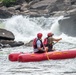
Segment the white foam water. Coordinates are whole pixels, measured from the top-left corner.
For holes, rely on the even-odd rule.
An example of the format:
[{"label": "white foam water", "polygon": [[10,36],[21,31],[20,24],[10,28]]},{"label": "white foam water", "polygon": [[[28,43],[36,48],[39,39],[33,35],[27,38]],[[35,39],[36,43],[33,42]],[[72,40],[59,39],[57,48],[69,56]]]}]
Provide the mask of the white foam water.
[{"label": "white foam water", "polygon": [[[54,34],[54,38],[57,38],[62,37],[62,40],[53,46],[57,49],[55,50],[65,50],[69,49],[68,50],[74,47],[76,47],[76,41],[75,37],[69,36],[60,31],[59,26],[58,20],[59,22],[59,20],[64,18],[63,16],[57,17],[48,17],[50,18],[41,17],[35,18],[37,17],[30,18],[26,16],[18,15],[20,16],[14,16],[10,18],[3,22],[4,25],[5,23],[5,29],[6,29],[12,32],[15,36],[15,40],[18,41],[22,41],[27,42],[34,38],[38,32],[42,32],[43,34],[43,38],[45,38],[46,37],[48,32],[53,32]],[[59,60],[49,60],[38,62],[27,62],[23,63],[19,62],[13,62],[9,61],[8,56],[10,53],[15,52],[32,52],[33,50],[33,48],[32,47],[20,46],[21,47],[7,48],[3,48],[0,52],[0,75],[26,75],[24,74],[29,75],[41,75],[39,74],[44,75],[76,75],[76,58],[71,59]]]}]

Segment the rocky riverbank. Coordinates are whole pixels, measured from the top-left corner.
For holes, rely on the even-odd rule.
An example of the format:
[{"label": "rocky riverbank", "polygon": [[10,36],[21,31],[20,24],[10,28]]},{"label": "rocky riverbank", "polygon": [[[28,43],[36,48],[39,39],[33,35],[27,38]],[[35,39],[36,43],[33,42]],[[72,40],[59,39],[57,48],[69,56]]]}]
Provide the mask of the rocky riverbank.
[{"label": "rocky riverbank", "polygon": [[39,16],[46,16],[46,17],[50,16],[54,16],[67,15],[76,15],[76,0],[27,0],[29,1],[25,0],[17,0],[17,2],[13,5],[7,7],[2,5],[2,3],[0,3],[0,18],[6,18],[10,17],[14,15],[23,15],[36,16],[34,17]]}]

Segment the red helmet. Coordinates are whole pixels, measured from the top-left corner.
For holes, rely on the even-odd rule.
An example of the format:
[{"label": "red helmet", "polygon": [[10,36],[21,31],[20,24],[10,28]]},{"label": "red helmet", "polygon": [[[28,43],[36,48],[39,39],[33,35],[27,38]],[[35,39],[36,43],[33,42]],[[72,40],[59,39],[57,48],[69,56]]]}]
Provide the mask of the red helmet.
[{"label": "red helmet", "polygon": [[54,34],[50,32],[50,33],[47,34],[48,37],[55,35]]},{"label": "red helmet", "polygon": [[39,38],[43,37],[42,36],[42,33],[38,33],[37,36]]}]

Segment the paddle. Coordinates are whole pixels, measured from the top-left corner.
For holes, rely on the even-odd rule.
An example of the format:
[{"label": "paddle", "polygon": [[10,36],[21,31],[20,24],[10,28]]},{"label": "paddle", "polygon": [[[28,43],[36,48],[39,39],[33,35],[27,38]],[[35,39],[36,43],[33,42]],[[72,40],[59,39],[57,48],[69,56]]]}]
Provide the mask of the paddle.
[{"label": "paddle", "polygon": [[48,54],[47,50],[48,50],[47,46],[45,49],[46,55],[48,60],[50,60]]}]

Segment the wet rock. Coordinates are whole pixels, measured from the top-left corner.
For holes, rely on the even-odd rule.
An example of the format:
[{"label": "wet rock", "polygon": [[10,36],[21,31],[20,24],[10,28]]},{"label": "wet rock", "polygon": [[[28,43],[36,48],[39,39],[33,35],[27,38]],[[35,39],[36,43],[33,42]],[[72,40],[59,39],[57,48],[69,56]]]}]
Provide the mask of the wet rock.
[{"label": "wet rock", "polygon": [[11,32],[5,29],[0,29],[0,39],[7,40],[14,40],[15,38],[14,34]]},{"label": "wet rock", "polygon": [[33,41],[34,40],[32,40],[27,43],[23,45],[27,46],[32,46],[33,44],[32,45]]},{"label": "wet rock", "polygon": [[13,33],[5,29],[0,29],[0,48],[11,47],[21,46],[24,45],[24,42],[20,41],[16,42],[18,41],[14,41],[15,37]]},{"label": "wet rock", "polygon": [[25,0],[16,0],[16,4],[21,4],[25,2]]},{"label": "wet rock", "polygon": [[21,46],[24,45],[24,42],[20,41],[16,42],[18,41],[8,40],[0,40],[0,48],[13,47]]},{"label": "wet rock", "polygon": [[54,3],[55,2],[57,1],[55,0],[50,0],[52,1],[48,0],[44,0],[37,2],[31,5],[30,8],[31,9],[39,9],[37,10],[41,9],[39,10],[43,9],[42,10],[46,9],[46,7]]},{"label": "wet rock", "polygon": [[24,45],[25,44],[21,41],[17,41],[19,42],[14,41],[14,42],[8,44],[12,47],[15,47]]},{"label": "wet rock", "polygon": [[76,15],[74,15],[70,14],[69,16],[65,16],[64,19],[62,19],[58,21],[59,23],[60,31],[63,32],[65,33],[63,34],[67,34],[69,36],[76,37],[76,30],[75,32],[76,28]]},{"label": "wet rock", "polygon": [[[3,7],[1,8],[0,9],[0,18],[7,18],[12,17],[12,14],[9,12],[8,12],[7,8]],[[5,9],[5,10],[4,11],[4,9]]]}]

